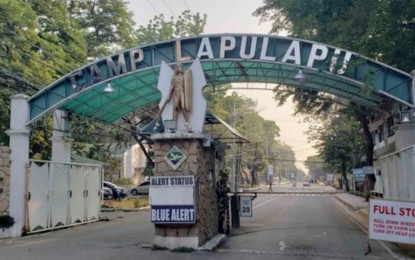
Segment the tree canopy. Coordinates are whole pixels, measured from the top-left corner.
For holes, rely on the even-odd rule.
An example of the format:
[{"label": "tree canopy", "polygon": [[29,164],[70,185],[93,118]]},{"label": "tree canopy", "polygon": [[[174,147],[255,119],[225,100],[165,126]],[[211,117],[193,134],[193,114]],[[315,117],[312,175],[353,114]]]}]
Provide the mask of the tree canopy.
[{"label": "tree canopy", "polygon": [[253,14],[263,21],[273,21],[271,33],[286,31],[292,36],[321,42],[354,51],[408,72],[412,71],[415,67],[415,51],[413,47],[413,39],[415,39],[415,2],[404,0],[387,1],[371,0],[345,0],[341,1],[323,0],[264,0],[263,6],[257,8]]},{"label": "tree canopy", "polygon": [[[411,10],[415,9],[415,2],[403,0],[387,1],[369,0],[365,1],[353,0],[338,1],[326,0],[264,0],[263,5],[255,10],[253,15],[258,17],[263,21],[272,21],[271,33],[287,32],[293,37],[297,37],[324,43],[350,50],[396,67],[409,73],[415,66],[415,51],[413,47],[413,39],[415,39],[415,13]],[[276,102],[283,104],[291,95],[296,105],[295,114],[305,114],[314,119],[322,121],[326,120],[330,113],[344,113],[348,115],[342,119],[349,120],[350,125],[359,120],[364,135],[348,135],[343,138],[350,138],[343,144],[365,143],[366,147],[361,149],[367,152],[366,157],[369,166],[373,161],[373,142],[368,129],[368,116],[374,111],[349,103],[347,109],[339,110],[335,105],[333,97],[324,93],[311,90],[279,86],[274,89]],[[321,139],[325,145],[319,147],[326,147],[328,153],[334,143]],[[333,125],[341,122],[329,120]],[[336,168],[337,163],[333,162],[332,166]],[[315,138],[323,138],[323,136],[315,136]],[[341,139],[334,138],[340,143]],[[339,102],[347,105],[347,102]]]}]

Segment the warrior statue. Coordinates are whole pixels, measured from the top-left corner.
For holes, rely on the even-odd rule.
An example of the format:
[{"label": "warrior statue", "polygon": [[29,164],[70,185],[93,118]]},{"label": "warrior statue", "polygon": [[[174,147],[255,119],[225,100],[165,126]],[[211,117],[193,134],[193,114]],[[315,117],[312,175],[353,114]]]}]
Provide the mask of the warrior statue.
[{"label": "warrior statue", "polygon": [[182,64],[176,64],[174,71],[174,74],[171,80],[170,87],[169,95],[165,101],[159,113],[160,114],[162,113],[167,103],[169,103],[173,98],[173,118],[177,123],[178,115],[182,111],[185,121],[186,130],[190,131],[191,127],[189,121],[189,113],[191,112],[192,102],[192,71],[190,70],[184,73]]}]

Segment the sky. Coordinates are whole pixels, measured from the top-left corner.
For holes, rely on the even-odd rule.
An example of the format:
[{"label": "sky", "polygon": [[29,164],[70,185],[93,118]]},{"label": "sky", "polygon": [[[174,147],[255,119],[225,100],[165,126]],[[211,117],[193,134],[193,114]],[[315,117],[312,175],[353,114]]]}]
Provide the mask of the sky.
[{"label": "sky", "polygon": [[[192,13],[198,12],[202,14],[207,14],[207,22],[204,33],[206,34],[225,33],[241,33],[264,34],[270,33],[271,23],[259,23],[259,19],[251,14],[262,5],[262,0],[173,0],[130,0],[128,7],[134,14],[134,19],[138,26],[141,25],[146,26],[151,19],[156,15],[163,13],[167,17],[176,17],[184,11],[190,9]],[[237,90],[238,94],[252,98],[258,102],[258,110],[261,116],[268,120],[273,120],[281,128],[279,140],[291,146],[296,155],[297,160],[304,161],[307,157],[315,154],[312,144],[308,143],[307,137],[304,133],[308,128],[308,124],[304,123],[300,123],[301,117],[292,117],[293,110],[293,106],[291,102],[281,107],[277,107],[275,102],[272,98],[272,92],[263,90]],[[297,167],[307,172],[302,163],[296,163]],[[251,82],[249,86],[254,86]]]}]

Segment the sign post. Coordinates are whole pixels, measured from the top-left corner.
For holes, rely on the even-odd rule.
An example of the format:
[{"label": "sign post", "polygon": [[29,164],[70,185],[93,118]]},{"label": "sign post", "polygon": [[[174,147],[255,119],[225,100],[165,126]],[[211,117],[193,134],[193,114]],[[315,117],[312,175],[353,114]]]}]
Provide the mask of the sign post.
[{"label": "sign post", "polygon": [[415,244],[415,202],[409,202],[385,200],[370,199],[369,226],[369,239],[381,240],[386,241],[410,244]]},{"label": "sign post", "polygon": [[252,196],[240,196],[240,216],[243,217],[252,217]]},{"label": "sign post", "polygon": [[150,180],[150,189],[151,219],[152,223],[157,224],[194,224],[196,221],[196,217],[194,198],[194,188],[195,180],[194,176],[153,176]]}]

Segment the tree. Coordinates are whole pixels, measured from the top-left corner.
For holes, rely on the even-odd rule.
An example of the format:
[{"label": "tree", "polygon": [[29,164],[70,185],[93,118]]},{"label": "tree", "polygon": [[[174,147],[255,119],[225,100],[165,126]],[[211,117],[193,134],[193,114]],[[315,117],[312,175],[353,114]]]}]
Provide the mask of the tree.
[{"label": "tree", "polygon": [[[358,122],[349,118],[344,115],[334,115],[328,120],[324,122],[320,125],[309,131],[310,137],[317,141],[317,145],[313,146],[317,149],[319,157],[323,159],[327,164],[329,169],[342,174],[343,179],[347,181],[347,172],[351,171],[352,168],[360,164],[360,161],[365,151],[364,140],[363,136],[357,134],[360,127]],[[348,182],[346,181],[346,189],[349,190]]]},{"label": "tree", "polygon": [[[228,95],[230,86],[216,86],[214,91],[206,91],[205,96],[208,100],[209,110],[226,121],[249,140],[249,144],[244,144],[242,148],[242,172],[245,173],[244,169],[248,169],[252,186],[258,184],[258,179],[259,173],[264,173],[269,165],[273,163],[276,174],[282,177],[286,175],[288,169],[297,170],[294,163],[295,159],[295,155],[291,148],[285,144],[277,140],[280,130],[274,121],[266,120],[260,116],[257,110],[257,102],[251,99],[239,95],[235,92]],[[227,153],[228,158],[231,152],[235,153],[234,150]],[[281,174],[285,170],[284,175]],[[247,177],[244,181],[248,181]]]},{"label": "tree", "polygon": [[[411,71],[415,66],[415,51],[413,47],[413,40],[415,36],[415,14],[411,11],[415,6],[415,1],[384,1],[370,0],[366,1],[350,0],[338,2],[327,0],[313,0],[309,1],[299,0],[265,0],[264,5],[255,11],[254,15],[260,17],[262,21],[267,20],[273,21],[271,32],[277,33],[286,30],[294,37],[309,39],[330,44],[357,52],[406,71]],[[293,95],[302,99],[294,98],[296,104],[296,112],[307,113],[318,115],[320,111],[329,111],[334,103],[320,93],[307,93],[300,89],[287,89],[275,88],[275,94],[276,100],[283,101],[286,96]],[[368,128],[368,116],[374,112],[367,108],[351,103],[344,111],[352,115],[360,122],[365,136],[367,165],[373,165],[373,141]],[[314,99],[315,95],[319,99]]]},{"label": "tree", "polygon": [[10,111],[10,96],[11,96],[16,93],[9,89],[4,89],[0,91],[0,146],[7,145],[8,145],[9,141],[9,139],[5,131],[10,128],[9,127],[10,117],[9,119]]},{"label": "tree", "polygon": [[325,176],[326,173],[328,173],[328,170],[326,166],[320,157],[314,155],[314,156],[308,156],[304,164],[305,166],[308,170],[309,171],[308,174],[312,180],[319,180],[320,178],[320,176]]},{"label": "tree", "polygon": [[199,13],[193,14],[188,10],[181,13],[175,21],[171,16],[170,21],[166,21],[164,14],[157,15],[145,26],[140,26],[136,33],[139,44],[143,44],[166,40],[179,37],[200,35],[204,30],[206,24],[207,18],[205,13],[202,17]]},{"label": "tree", "polygon": [[[9,126],[10,108],[10,95],[17,93],[33,94],[44,86],[62,76],[83,62],[86,57],[83,51],[84,47],[82,37],[76,25],[69,23],[65,18],[66,11],[64,1],[12,1],[5,0],[0,2],[0,34],[2,40],[0,44],[0,94],[5,113],[0,119],[0,125]],[[49,141],[51,130],[51,118],[41,120],[33,126],[30,142],[30,155],[38,159],[50,159],[50,146]],[[2,127],[0,135],[4,138],[4,128]]]},{"label": "tree", "polygon": [[133,47],[137,41],[134,37],[134,27],[135,23],[133,19],[133,13],[127,10],[125,1],[121,0],[71,0],[69,6],[68,5],[71,16],[81,27],[86,41],[87,49],[87,56],[95,59],[104,56],[121,48]]},{"label": "tree", "polygon": [[411,10],[415,10],[415,2],[403,0],[389,1],[368,0],[364,1],[354,0],[335,1],[329,0],[264,0],[264,5],[256,9],[253,15],[260,17],[262,21],[273,21],[271,32],[276,33],[287,30],[292,36],[322,42],[354,51],[409,72],[415,67],[415,51],[413,47],[413,40],[415,36],[415,13]]}]

